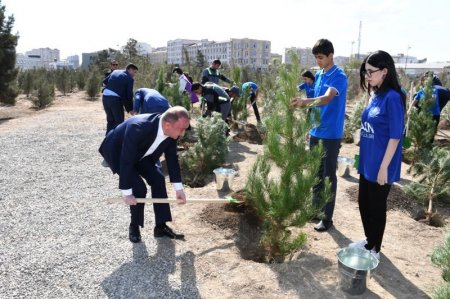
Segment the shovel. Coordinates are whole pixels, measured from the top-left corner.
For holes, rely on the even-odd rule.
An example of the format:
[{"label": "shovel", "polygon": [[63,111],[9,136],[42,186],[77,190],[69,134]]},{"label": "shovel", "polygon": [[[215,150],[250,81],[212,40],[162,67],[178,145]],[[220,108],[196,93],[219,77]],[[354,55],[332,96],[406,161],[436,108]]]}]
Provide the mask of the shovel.
[{"label": "shovel", "polygon": [[[186,201],[187,205],[189,203],[204,203],[202,204],[209,203],[227,203],[238,204],[243,202],[238,200],[230,196],[227,197],[223,198],[212,199],[206,198],[188,198]],[[136,198],[138,204],[139,203],[151,204],[156,203],[178,203],[180,202],[176,199],[160,198]],[[122,197],[117,197],[119,198],[111,198],[107,199],[108,204],[109,203],[124,203],[124,201]]]}]

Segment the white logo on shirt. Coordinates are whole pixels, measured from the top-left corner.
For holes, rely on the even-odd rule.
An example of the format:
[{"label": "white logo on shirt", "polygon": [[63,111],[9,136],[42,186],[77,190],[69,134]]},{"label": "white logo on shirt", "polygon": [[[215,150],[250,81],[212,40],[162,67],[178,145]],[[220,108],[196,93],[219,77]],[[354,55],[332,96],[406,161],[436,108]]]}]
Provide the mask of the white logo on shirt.
[{"label": "white logo on shirt", "polygon": [[368,116],[372,118],[376,117],[380,112],[380,108],[378,107],[372,107],[369,111]]},{"label": "white logo on shirt", "polygon": [[[363,122],[365,123],[361,123],[361,137],[363,137],[373,139],[374,137],[374,130],[372,126],[367,122]],[[379,108],[378,111],[379,113]]]}]

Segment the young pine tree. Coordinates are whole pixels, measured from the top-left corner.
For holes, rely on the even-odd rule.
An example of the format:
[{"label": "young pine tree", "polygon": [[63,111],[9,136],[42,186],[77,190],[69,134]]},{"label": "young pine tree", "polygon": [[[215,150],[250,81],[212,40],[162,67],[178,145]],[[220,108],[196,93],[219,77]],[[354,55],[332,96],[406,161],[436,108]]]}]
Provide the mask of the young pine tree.
[{"label": "young pine tree", "polygon": [[56,70],[55,73],[55,84],[57,89],[65,96],[71,89],[71,80],[70,76],[71,76],[70,72],[71,71],[66,68],[61,68],[63,69]]},{"label": "young pine tree", "polygon": [[183,178],[187,184],[193,186],[202,185],[207,176],[211,174],[213,170],[223,164],[229,152],[228,144],[230,139],[226,135],[227,129],[228,129],[227,125],[222,119],[221,114],[214,112],[211,117],[199,118],[195,130],[198,140],[195,144],[191,147],[181,156],[180,161],[182,169],[186,170],[192,176]]},{"label": "young pine tree", "polygon": [[411,196],[428,205],[426,214],[427,218],[426,219],[429,223],[433,214],[433,202],[441,196],[450,194],[450,149],[435,147],[429,152],[422,155],[422,160],[418,161],[412,166],[413,176],[421,178],[417,182],[413,182],[405,187],[406,192]]},{"label": "young pine tree", "polygon": [[87,82],[86,90],[90,100],[95,100],[96,96],[99,94],[101,85],[101,80],[98,73],[94,68],[89,74],[89,76]]},{"label": "young pine tree", "polygon": [[443,285],[436,288],[433,297],[435,299],[445,299],[450,298],[450,231],[448,231],[446,237],[445,241],[443,245],[435,249],[431,257],[432,263],[442,269],[442,277],[447,282]]},{"label": "young pine tree", "polygon": [[407,135],[411,140],[414,146],[411,153],[412,163],[413,164],[420,160],[422,155],[428,152],[432,146],[432,142],[435,132],[435,126],[432,117],[432,113],[428,110],[434,104],[434,100],[432,82],[432,76],[426,82],[424,88],[424,97],[419,103],[419,109],[413,108],[410,114],[409,127]]},{"label": "young pine tree", "polygon": [[[302,246],[306,240],[306,236],[303,232],[292,235],[288,228],[292,226],[302,227],[320,210],[321,206],[314,206],[312,187],[318,183],[317,175],[323,151],[321,146],[308,151],[305,137],[310,127],[310,123],[305,109],[290,109],[291,100],[297,96],[298,63],[294,63],[289,72],[286,68],[281,70],[275,90],[275,97],[266,114],[267,138],[263,153],[259,155],[251,171],[245,188],[248,201],[254,208],[263,222],[263,230],[262,245],[268,250],[269,258],[278,261],[283,260],[285,256]],[[330,194],[329,183],[325,182],[325,190],[321,197],[325,198]]]},{"label": "young pine tree", "polygon": [[16,79],[18,74],[18,70],[15,66],[16,60],[16,48],[19,36],[11,33],[14,25],[14,17],[12,16],[6,17],[6,7],[2,5],[1,0],[0,1],[0,102],[13,105],[15,104],[15,100],[18,94],[17,82]]},{"label": "young pine tree", "polygon": [[46,108],[48,106],[54,101],[55,97],[55,87],[52,79],[49,80],[47,77],[42,77],[38,80],[37,84],[37,88],[33,93],[33,97],[32,95],[31,100],[35,108],[40,109]]}]

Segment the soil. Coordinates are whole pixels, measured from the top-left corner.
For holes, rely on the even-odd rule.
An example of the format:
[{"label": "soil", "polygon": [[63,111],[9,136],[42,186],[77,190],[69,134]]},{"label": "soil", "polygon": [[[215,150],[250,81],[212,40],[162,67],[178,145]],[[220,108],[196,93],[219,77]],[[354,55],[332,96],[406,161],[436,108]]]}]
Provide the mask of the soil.
[{"label": "soil", "polygon": [[[171,290],[179,288],[182,295],[183,281],[194,284],[197,294],[195,298],[355,298],[340,290],[336,253],[351,242],[364,237],[357,204],[354,199],[359,175],[352,168],[348,177],[338,177],[338,186],[333,228],[323,234],[313,230],[313,222],[297,229],[309,235],[306,246],[294,254],[289,261],[279,264],[258,263],[247,259],[247,255],[257,257],[260,249],[257,244],[258,232],[254,230],[257,219],[241,216],[250,214],[245,206],[209,205],[188,204],[184,206],[172,205],[173,229],[185,233],[186,242],[169,242],[155,246],[152,234],[153,213],[151,208],[146,210],[146,225],[142,232],[143,244],[149,248],[149,254],[137,262],[130,264],[128,259],[132,250],[127,240],[129,213],[124,209],[119,213],[115,211],[120,208],[97,202],[101,209],[110,209],[115,217],[100,222],[95,218],[74,217],[72,221],[85,221],[86,227],[108,226],[108,232],[114,231],[114,238],[107,242],[102,232],[95,236],[99,241],[114,247],[113,243],[126,249],[117,252],[115,256],[124,261],[112,263],[99,258],[112,249],[108,246],[95,253],[97,267],[105,271],[94,278],[101,282],[118,272],[123,284],[139,268],[139,273],[150,278],[159,275],[167,280],[167,285],[158,286],[167,288],[167,295]],[[448,216],[444,217],[446,227],[439,228],[426,225],[411,218],[411,208],[413,204],[396,191],[413,180],[406,172],[408,165],[402,164],[402,179],[393,190],[393,198],[390,202],[382,248],[380,264],[368,280],[367,289],[361,298],[429,298],[437,285],[442,284],[441,270],[431,264],[430,257],[435,248],[443,242],[448,226]],[[48,109],[33,111],[24,96],[19,96],[17,107],[0,107],[0,118],[11,118],[0,123],[2,132],[26,130],[30,123],[19,119],[32,118],[39,114],[70,113],[71,125],[55,123],[55,138],[77,126],[76,118],[90,110],[92,126],[104,129],[105,119],[101,101],[88,102],[84,93],[80,92],[60,98]],[[232,184],[232,190],[241,190],[245,185],[245,180],[257,156],[263,149],[262,145],[241,141],[232,141],[227,162],[239,171]],[[227,192],[218,192],[212,175],[203,188],[186,188],[187,197],[214,198],[228,196]],[[161,250],[166,250],[168,245],[173,258],[170,273],[162,267],[152,263]],[[155,287],[147,284],[140,276],[133,282],[133,288],[140,290],[140,298],[152,297],[149,292]],[[86,297],[110,297],[99,284],[86,291]],[[354,144],[343,144],[339,156],[353,157],[359,150]],[[59,265],[63,267],[72,267],[80,274],[88,269],[88,262],[75,265]],[[105,170],[105,180],[116,182],[117,178]],[[175,194],[167,181],[169,198]],[[248,121],[256,125],[256,120],[252,116]],[[140,263],[146,263],[152,267],[139,267]],[[100,156],[98,163],[87,167],[100,167]],[[43,280],[40,287],[45,288],[48,282]],[[43,226],[53,226],[53,223],[39,223]],[[87,209],[76,211],[81,216]],[[93,138],[91,142],[97,144],[101,141]],[[254,220],[246,224],[242,218]],[[60,288],[71,288],[68,283],[66,287],[60,283]],[[111,189],[111,194],[116,194],[118,189]],[[21,251],[20,247],[10,250]],[[102,187],[93,185],[93,189]]]}]

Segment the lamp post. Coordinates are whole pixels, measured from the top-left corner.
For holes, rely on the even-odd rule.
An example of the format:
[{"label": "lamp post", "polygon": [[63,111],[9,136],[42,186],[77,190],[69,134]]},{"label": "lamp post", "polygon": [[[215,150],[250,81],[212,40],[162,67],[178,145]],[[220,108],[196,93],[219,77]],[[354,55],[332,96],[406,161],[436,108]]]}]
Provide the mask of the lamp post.
[{"label": "lamp post", "polygon": [[405,62],[405,75],[406,73],[407,65],[408,57],[408,53],[411,48],[409,45],[408,45],[406,53]]}]

